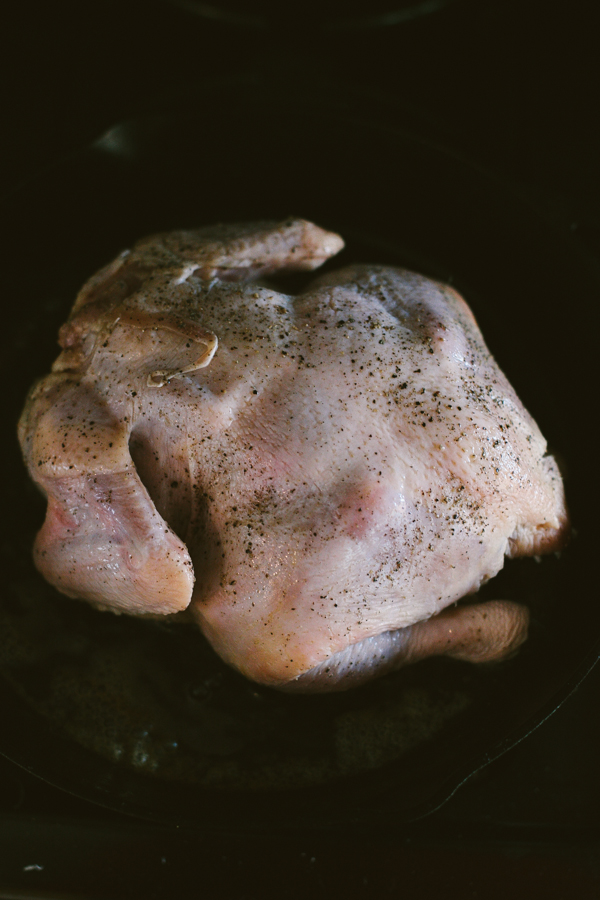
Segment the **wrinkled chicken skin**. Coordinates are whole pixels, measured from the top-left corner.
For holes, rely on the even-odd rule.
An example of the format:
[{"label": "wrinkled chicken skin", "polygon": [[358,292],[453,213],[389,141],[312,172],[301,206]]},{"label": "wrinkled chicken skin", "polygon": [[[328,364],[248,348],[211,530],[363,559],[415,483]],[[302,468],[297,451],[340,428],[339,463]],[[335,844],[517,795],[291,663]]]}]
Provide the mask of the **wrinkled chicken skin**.
[{"label": "wrinkled chicken skin", "polygon": [[340,690],[407,663],[439,653],[471,661],[497,660],[512,654],[527,636],[527,609],[508,600],[452,606],[502,569],[505,556],[540,554],[561,548],[569,531],[562,482],[540,431],[491,357],[468,306],[454,290],[406,270],[384,266],[352,266],[317,278],[298,296],[285,295],[255,280],[282,271],[311,271],[343,247],[342,239],[300,219],[170,233],[144,239],[94,276],[83,288],[60,335],[62,351],[50,374],[32,389],[19,425],[20,440],[31,475],[48,497],[47,517],[33,548],[37,567],[61,592],[122,613],[165,615],[188,609],[221,658],[255,681],[290,690]]}]

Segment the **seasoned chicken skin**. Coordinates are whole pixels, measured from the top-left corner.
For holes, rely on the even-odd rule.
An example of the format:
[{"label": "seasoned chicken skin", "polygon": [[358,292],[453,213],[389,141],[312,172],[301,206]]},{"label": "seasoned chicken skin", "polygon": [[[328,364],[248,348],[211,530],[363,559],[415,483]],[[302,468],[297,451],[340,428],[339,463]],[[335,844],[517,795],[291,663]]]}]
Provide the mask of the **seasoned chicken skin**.
[{"label": "seasoned chicken skin", "polygon": [[175,232],[146,238],[105,267],[84,286],[60,335],[62,351],[50,374],[31,389],[18,431],[29,473],[48,498],[47,517],[33,548],[37,567],[61,592],[122,613],[165,615],[188,609],[221,658],[257,682],[298,691],[342,689],[424,656],[443,653],[474,661],[499,659],[513,652],[527,636],[527,610],[508,600],[452,606],[502,569],[505,556],[540,554],[561,548],[569,530],[562,481],[541,433],[490,354],[468,305],[453,289],[406,270],[379,265],[355,265],[317,278],[298,296],[287,295],[256,280],[278,272],[312,270],[343,247],[342,239],[300,219]]}]

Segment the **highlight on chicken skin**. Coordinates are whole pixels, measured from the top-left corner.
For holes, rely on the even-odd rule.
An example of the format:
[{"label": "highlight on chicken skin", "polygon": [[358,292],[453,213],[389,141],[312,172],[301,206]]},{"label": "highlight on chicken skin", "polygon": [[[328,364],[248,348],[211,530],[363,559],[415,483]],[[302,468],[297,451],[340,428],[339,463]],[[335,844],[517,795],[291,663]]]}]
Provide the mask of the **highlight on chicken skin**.
[{"label": "highlight on chicken skin", "polygon": [[253,680],[278,688],[303,691],[340,690],[427,656],[443,654],[476,662],[505,658],[527,638],[527,608],[508,600],[454,606],[502,569],[505,556],[536,555],[560,549],[569,529],[561,476],[538,428],[490,354],[468,305],[453,289],[402,268],[357,264],[316,278],[297,296],[267,286],[269,274],[314,269],[343,247],[343,239],[308,222],[294,219],[171,232],[143,239],[86,282],[59,337],[62,350],[50,373],[32,388],[19,424],[19,438],[30,474],[47,498],[47,515],[33,548],[37,568],[59,591],[105,609],[136,615],[168,615],[187,609],[222,659]]}]

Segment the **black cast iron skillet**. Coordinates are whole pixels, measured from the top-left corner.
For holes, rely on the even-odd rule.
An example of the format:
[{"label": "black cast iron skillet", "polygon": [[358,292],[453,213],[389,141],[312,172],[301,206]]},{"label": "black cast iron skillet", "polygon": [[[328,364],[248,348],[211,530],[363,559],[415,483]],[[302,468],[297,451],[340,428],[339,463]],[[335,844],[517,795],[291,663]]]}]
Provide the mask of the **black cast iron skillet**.
[{"label": "black cast iron skillet", "polygon": [[[592,542],[598,478],[593,441],[596,417],[594,357],[598,322],[598,274],[565,232],[550,225],[508,185],[408,131],[398,109],[364,109],[359,99],[334,98],[326,91],[286,90],[250,80],[200,86],[158,107],[154,114],[116,127],[89,149],[21,187],[8,201],[3,281],[5,438],[3,443],[6,508],[0,522],[3,580],[0,608],[0,750],[15,762],[59,787],[100,804],[146,818],[220,831],[387,828],[423,816],[443,803],[468,776],[527,736],[569,695],[598,659],[600,615],[594,597],[596,552]],[[45,506],[26,477],[13,430],[29,384],[48,369],[56,353],[55,336],[83,279],[138,237],[159,230],[225,221],[284,217],[291,213],[342,233],[348,248],[330,267],[355,260],[401,264],[452,283],[466,296],[497,359],[541,427],[563,468],[576,536],[560,558],[511,562],[484,590],[485,596],[526,601],[532,612],[531,638],[517,657],[498,666],[484,667],[432,659],[346,695],[290,698],[251,684],[221,664],[194,629],[134,621],[97,613],[50,590],[33,569],[29,550]]]}]

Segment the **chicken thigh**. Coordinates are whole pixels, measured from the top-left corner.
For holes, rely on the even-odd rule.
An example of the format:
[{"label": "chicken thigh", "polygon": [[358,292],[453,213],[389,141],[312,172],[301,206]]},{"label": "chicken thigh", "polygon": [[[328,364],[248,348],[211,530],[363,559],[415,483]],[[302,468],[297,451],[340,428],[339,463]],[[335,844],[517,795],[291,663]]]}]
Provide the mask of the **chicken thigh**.
[{"label": "chicken thigh", "polygon": [[314,691],[343,689],[428,655],[445,654],[473,661],[497,660],[513,652],[527,636],[527,609],[508,600],[454,606],[502,569],[504,558],[559,550],[569,530],[562,481],[540,431],[488,351],[469,307],[453,289],[401,268],[357,264],[319,277],[297,296],[267,286],[269,274],[314,269],[344,246],[341,238],[300,219],[173,232],[144,239],[99,272],[83,288],[59,337],[62,351],[52,369],[30,392],[18,430],[29,473],[48,498],[47,516],[34,546],[35,565],[58,590],[105,609],[138,615],[168,615],[187,609],[221,657],[251,679],[279,688]]}]

